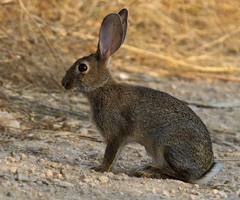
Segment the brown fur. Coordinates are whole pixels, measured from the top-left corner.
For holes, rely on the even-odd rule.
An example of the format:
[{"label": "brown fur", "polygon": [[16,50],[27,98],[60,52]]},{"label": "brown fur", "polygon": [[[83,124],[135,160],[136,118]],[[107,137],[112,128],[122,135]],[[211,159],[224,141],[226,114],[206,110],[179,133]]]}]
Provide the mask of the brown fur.
[{"label": "brown fur", "polygon": [[[105,140],[107,145],[102,165],[97,170],[103,172],[110,171],[119,154],[124,146],[130,142],[137,142],[144,146],[149,154],[153,157],[155,164],[146,166],[135,173],[136,176],[156,178],[173,178],[188,182],[194,182],[204,176],[214,165],[214,161],[211,140],[207,128],[196,114],[186,105],[177,99],[163,92],[158,91],[145,87],[135,86],[116,82],[111,76],[109,68],[110,57],[119,47],[122,43],[126,35],[127,27],[127,12],[124,8],[119,14],[114,13],[107,16],[104,20],[100,32],[100,42],[101,44],[96,53],[78,60],[67,72],[62,81],[63,86],[67,89],[71,89],[75,87],[87,97],[90,103],[93,115],[93,120]],[[88,66],[88,70],[84,73],[77,70],[80,63],[84,63]],[[110,27],[116,24],[121,24],[125,27],[117,27],[116,31]],[[107,36],[107,43],[101,40]],[[216,173],[220,169],[215,169]]]}]

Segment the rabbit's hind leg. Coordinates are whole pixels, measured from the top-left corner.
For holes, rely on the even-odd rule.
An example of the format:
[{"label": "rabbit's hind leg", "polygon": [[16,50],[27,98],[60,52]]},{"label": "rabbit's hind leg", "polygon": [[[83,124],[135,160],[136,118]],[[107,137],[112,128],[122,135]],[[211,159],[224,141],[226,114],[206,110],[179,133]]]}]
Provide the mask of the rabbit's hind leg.
[{"label": "rabbit's hind leg", "polygon": [[166,179],[177,179],[176,176],[176,175],[173,170],[166,168],[168,167],[159,166],[152,164],[147,164],[136,170],[135,171],[133,175],[137,177],[146,178]]}]

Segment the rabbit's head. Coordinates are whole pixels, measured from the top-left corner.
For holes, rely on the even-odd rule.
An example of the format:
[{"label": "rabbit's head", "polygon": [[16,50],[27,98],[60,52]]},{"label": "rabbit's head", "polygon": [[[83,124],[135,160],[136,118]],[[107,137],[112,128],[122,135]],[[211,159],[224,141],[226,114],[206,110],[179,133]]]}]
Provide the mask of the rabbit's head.
[{"label": "rabbit's head", "polygon": [[127,29],[127,21],[128,13],[127,9],[123,9],[118,13],[112,13],[106,16],[103,21],[100,30],[98,48],[95,54],[90,55],[82,58],[76,61],[73,65],[66,73],[62,81],[62,84],[67,90],[77,88],[78,91],[83,92],[91,92],[97,88],[102,86],[107,82],[111,75],[109,69],[109,64],[111,56],[116,52],[124,41],[126,35]]}]

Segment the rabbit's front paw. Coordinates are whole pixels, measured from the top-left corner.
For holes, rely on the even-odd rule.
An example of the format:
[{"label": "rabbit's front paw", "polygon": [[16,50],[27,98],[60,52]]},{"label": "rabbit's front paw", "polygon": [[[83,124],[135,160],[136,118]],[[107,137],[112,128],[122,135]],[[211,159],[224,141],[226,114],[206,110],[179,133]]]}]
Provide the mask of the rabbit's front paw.
[{"label": "rabbit's front paw", "polygon": [[99,166],[91,166],[90,169],[98,172],[103,172],[107,171],[103,169],[101,165]]}]

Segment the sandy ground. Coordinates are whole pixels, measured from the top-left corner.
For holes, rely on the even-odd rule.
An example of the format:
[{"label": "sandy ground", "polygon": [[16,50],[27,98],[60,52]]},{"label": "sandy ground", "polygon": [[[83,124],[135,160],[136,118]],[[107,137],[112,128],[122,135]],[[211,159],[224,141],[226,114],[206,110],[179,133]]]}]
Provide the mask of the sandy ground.
[{"label": "sandy ground", "polygon": [[114,75],[118,80],[136,83],[165,91],[180,99],[190,103],[190,107],[199,115],[209,128],[212,137],[215,159],[223,164],[223,169],[212,181],[208,186],[194,185],[174,180],[143,179],[129,176],[131,170],[151,161],[144,148],[136,143],[126,146],[111,173],[100,173],[90,170],[91,166],[100,164],[103,156],[105,145],[90,120],[88,103],[81,94],[70,92],[48,93],[34,93],[26,88],[20,94],[6,86],[1,94],[1,102],[6,106],[1,112],[1,123],[8,123],[21,129],[1,129],[0,152],[0,199],[158,199],[162,198],[169,199],[235,199],[240,198],[240,129],[239,118],[240,110],[239,103],[240,95],[239,91],[240,83],[224,82],[208,79],[189,79],[177,77],[151,77],[146,75],[128,74],[128,75],[116,72]]}]

